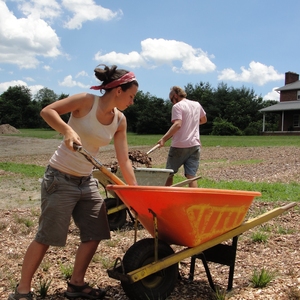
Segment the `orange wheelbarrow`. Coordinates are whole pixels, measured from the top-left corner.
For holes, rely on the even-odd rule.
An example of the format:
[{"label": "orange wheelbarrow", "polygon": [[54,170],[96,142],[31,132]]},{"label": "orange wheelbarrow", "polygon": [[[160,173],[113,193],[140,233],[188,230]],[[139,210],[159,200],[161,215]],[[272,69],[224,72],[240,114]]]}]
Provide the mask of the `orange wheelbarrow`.
[{"label": "orange wheelbarrow", "polygon": [[[81,146],[74,143],[73,148],[81,154],[96,167],[93,172],[93,176],[97,179],[104,189],[106,193],[106,197],[104,200],[106,205],[108,221],[111,230],[118,230],[126,223],[127,211],[132,220],[134,220],[130,212],[115,192],[111,190],[109,192],[112,197],[109,197],[107,192],[106,185],[112,184],[125,185],[121,172],[118,169],[116,174],[113,173]],[[139,185],[161,186],[165,185],[168,175],[174,171],[170,169],[154,168],[134,168],[134,172]],[[202,176],[198,176],[194,178],[182,181],[175,184],[172,186],[184,186],[195,180],[199,179]],[[157,149],[159,145],[156,145],[146,153],[148,154]]]},{"label": "orange wheelbarrow", "polygon": [[[246,214],[254,198],[262,195],[258,192],[215,189],[156,186],[128,186],[117,176],[104,167],[101,163],[80,146],[74,145],[75,149],[83,155],[95,166],[109,178],[111,184],[106,185],[107,190],[116,194],[124,204],[135,216],[135,220],[140,222],[153,237],[136,241],[137,234],[135,230],[134,244],[128,249],[123,258],[117,258],[113,267],[107,270],[109,276],[120,281],[127,296],[131,299],[166,299],[172,292],[178,278],[178,263],[187,258],[191,257],[191,278],[192,280],[195,261],[198,258],[202,259],[210,285],[215,290],[208,266],[207,261],[213,261],[230,266],[228,285],[229,290],[232,286],[235,258],[238,236],[244,232],[269,220],[283,213],[297,204],[292,203],[272,210],[252,219],[244,221]],[[184,246],[185,248],[175,253],[171,246],[172,244]],[[221,244],[232,238],[232,246]]]},{"label": "orange wheelbarrow", "polygon": [[[107,185],[107,189],[116,193],[123,202],[135,216],[135,217],[153,237],[136,241],[136,233],[134,244],[128,249],[123,258],[118,258],[113,267],[107,270],[109,277],[119,280],[127,296],[131,299],[166,299],[172,292],[178,278],[178,263],[187,258],[191,257],[191,280],[193,276],[195,258],[201,258],[204,264],[208,279],[212,289],[215,289],[207,264],[207,260],[224,264],[230,266],[228,289],[231,289],[232,285],[237,238],[240,234],[281,214],[295,205],[294,203],[272,210],[253,219],[247,221],[243,220],[254,198],[262,194],[258,192],[196,188],[144,186]],[[172,244],[185,246],[183,250],[175,253],[171,246]],[[233,239],[232,245],[227,246],[221,243]]]},{"label": "orange wheelbarrow", "polygon": [[[116,230],[121,229],[126,222],[127,217],[127,213],[128,213],[132,221],[134,220],[133,216],[115,192],[111,190],[107,192],[106,186],[109,184],[113,184],[115,183],[109,176],[98,169],[93,170],[93,177],[97,178],[97,179],[104,189],[106,196],[104,200],[106,205],[108,221],[109,222],[110,230]],[[134,172],[139,185],[163,186],[165,183],[169,174],[174,171],[170,169],[152,168],[134,168]],[[122,175],[119,169],[118,169],[115,175],[123,181]]]}]

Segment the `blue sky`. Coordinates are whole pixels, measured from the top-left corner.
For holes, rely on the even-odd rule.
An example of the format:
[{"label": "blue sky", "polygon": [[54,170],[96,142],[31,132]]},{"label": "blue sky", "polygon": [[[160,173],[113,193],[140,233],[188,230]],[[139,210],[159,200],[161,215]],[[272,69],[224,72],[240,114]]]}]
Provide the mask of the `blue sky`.
[{"label": "blue sky", "polygon": [[174,85],[184,86],[190,83],[194,86],[201,81],[208,82],[215,88],[222,82],[231,87],[239,88],[243,86],[253,89],[257,95],[266,99],[279,100],[279,95],[274,89],[284,85],[284,73],[288,71],[300,73],[299,56],[300,0],[280,0],[176,0],[128,1],[114,0],[110,1],[76,0],[36,0],[32,1],[12,0],[0,1],[0,93],[6,91],[9,86],[22,85],[28,86],[34,94],[44,86],[58,93],[72,94],[89,91],[90,86],[98,84],[93,71],[98,64],[116,65],[135,73],[142,91],[167,100],[170,87]]}]

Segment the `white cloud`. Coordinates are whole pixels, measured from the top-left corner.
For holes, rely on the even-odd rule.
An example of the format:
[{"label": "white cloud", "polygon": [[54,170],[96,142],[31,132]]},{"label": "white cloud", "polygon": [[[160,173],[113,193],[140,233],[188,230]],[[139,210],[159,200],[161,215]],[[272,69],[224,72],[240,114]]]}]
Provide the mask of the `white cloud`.
[{"label": "white cloud", "polygon": [[276,88],[273,88],[271,92],[267,93],[263,98],[263,100],[274,100],[279,101],[280,99],[280,94],[276,91],[274,90],[278,88],[279,87],[274,87]]},{"label": "white cloud", "polygon": [[24,1],[20,2],[19,7],[20,10],[27,16],[32,15],[36,18],[49,19],[51,20],[60,16],[62,12],[61,9],[60,5],[54,0],[32,0],[30,1]]},{"label": "white cloud", "polygon": [[[209,55],[199,48],[195,48],[183,42],[173,40],[155,39],[149,38],[141,42],[141,53],[134,51],[127,54],[112,52],[103,55],[101,52],[96,53],[95,60],[109,64],[124,65],[133,68],[144,66],[150,68],[154,68],[161,65],[166,64],[171,66],[174,72],[187,73],[206,73],[214,71],[216,67],[214,63],[210,59]],[[182,65],[179,68],[173,65],[178,62]]]},{"label": "white cloud", "polygon": [[34,82],[36,80],[32,79],[34,78],[28,77],[23,78],[27,81]]},{"label": "white cloud", "polygon": [[94,59],[102,63],[118,65],[122,65],[127,66],[131,68],[137,68],[141,66],[146,66],[146,63],[143,58],[138,52],[134,51],[129,53],[130,54],[117,53],[114,51],[107,54],[102,55],[101,52],[96,53]]},{"label": "white cloud", "polygon": [[205,73],[209,72],[214,71],[216,67],[210,60],[208,56],[204,51],[199,48],[195,48],[183,42],[174,40],[154,39],[149,38],[141,42],[142,50],[141,55],[148,61],[152,61],[156,64],[172,64],[177,61],[181,62],[181,67],[179,68],[175,67],[171,68],[176,72],[199,73]]},{"label": "white cloud", "polygon": [[28,86],[28,87],[31,91],[33,97],[39,90],[40,90],[44,88],[44,86],[40,85],[31,85],[33,86]]},{"label": "white cloud", "polygon": [[45,88],[41,85],[36,85],[28,86],[27,83],[21,80],[14,80],[12,81],[0,83],[0,93],[2,93],[8,90],[9,87],[20,86],[24,86],[29,88],[33,96],[37,91],[38,91],[43,88]]},{"label": "white cloud", "polygon": [[267,66],[261,63],[252,61],[249,65],[249,68],[241,67],[242,73],[237,73],[232,69],[225,69],[221,71],[219,77],[218,75],[218,80],[231,81],[247,82],[254,83],[260,86],[272,81],[276,81],[284,79],[284,74],[281,74],[276,71],[273,66]]},{"label": "white cloud", "polygon": [[66,76],[62,82],[59,82],[59,85],[62,86],[69,87],[73,87],[77,86],[81,88],[87,88],[91,87],[89,85],[85,85],[77,81],[73,80],[72,75],[67,75],[69,76]]},{"label": "white cloud", "polygon": [[55,57],[61,54],[59,49],[60,45],[59,39],[54,30],[43,20],[30,15],[26,18],[16,18],[8,9],[4,1],[0,1],[0,38],[1,42],[0,47],[0,63],[8,63],[17,65],[21,68],[35,68],[40,63],[37,58],[38,56],[51,57]]},{"label": "white cloud", "polygon": [[82,71],[80,72],[74,77],[77,78],[81,76],[85,77],[89,75],[88,74],[86,71]]},{"label": "white cloud", "polygon": [[25,82],[21,80],[12,80],[14,81],[0,83],[0,92],[2,93],[6,91],[9,87],[18,86],[27,86],[26,82]]},{"label": "white cloud", "polygon": [[121,10],[114,12],[109,9],[103,8],[102,6],[98,5],[92,0],[79,1],[77,0],[63,0],[62,3],[64,7],[73,13],[73,17],[68,20],[65,24],[65,27],[69,29],[79,29],[82,27],[82,23],[93,20],[98,19],[106,21],[122,16],[123,14]]},{"label": "white cloud", "polygon": [[46,65],[42,67],[44,68],[42,69],[45,69],[47,71],[51,71],[52,69],[50,66]]}]

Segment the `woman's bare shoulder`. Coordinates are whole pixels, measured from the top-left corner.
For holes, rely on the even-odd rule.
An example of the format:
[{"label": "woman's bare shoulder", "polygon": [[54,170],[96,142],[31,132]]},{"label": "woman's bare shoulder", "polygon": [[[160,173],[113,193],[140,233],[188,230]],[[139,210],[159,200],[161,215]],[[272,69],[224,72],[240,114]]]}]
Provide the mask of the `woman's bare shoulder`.
[{"label": "woman's bare shoulder", "polygon": [[92,94],[88,93],[84,92],[86,93],[81,93],[75,94],[69,97],[72,98],[76,99],[81,100],[79,99],[86,100],[93,100],[96,96]]}]

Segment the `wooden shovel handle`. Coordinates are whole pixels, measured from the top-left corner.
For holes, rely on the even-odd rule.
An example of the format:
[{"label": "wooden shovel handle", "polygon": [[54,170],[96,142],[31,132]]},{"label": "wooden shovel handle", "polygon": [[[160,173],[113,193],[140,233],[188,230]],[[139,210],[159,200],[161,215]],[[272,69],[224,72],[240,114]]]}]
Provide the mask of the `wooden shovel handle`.
[{"label": "wooden shovel handle", "polygon": [[147,155],[151,153],[155,150],[161,146],[158,144],[156,145],[152,148],[146,153]]},{"label": "wooden shovel handle", "polygon": [[86,150],[81,146],[77,144],[73,143],[73,149],[80,153],[90,162],[98,169],[104,174],[114,183],[118,185],[126,185],[122,180],[110,171],[99,161],[94,157]]}]

